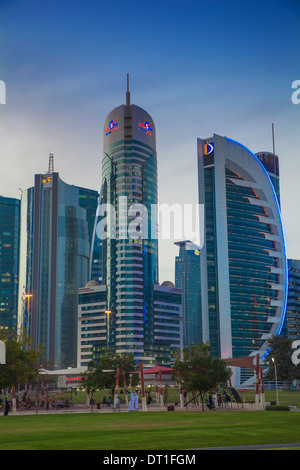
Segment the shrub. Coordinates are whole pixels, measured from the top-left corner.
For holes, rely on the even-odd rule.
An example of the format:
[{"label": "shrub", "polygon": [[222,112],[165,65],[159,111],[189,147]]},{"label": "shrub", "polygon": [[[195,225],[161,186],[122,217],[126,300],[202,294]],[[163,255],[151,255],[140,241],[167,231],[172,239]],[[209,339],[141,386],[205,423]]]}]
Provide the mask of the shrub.
[{"label": "shrub", "polygon": [[285,405],[267,405],[265,409],[267,411],[290,411],[290,410],[289,406]]}]

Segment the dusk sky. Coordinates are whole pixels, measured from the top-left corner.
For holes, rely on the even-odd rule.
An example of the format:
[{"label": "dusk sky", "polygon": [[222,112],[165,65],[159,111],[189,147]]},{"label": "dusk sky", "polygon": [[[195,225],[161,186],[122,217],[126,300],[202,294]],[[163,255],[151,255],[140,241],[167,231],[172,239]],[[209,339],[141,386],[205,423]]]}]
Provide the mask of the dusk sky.
[{"label": "dusk sky", "polygon": [[[286,236],[288,257],[300,259],[300,106],[292,103],[292,83],[300,78],[300,0],[165,0],[146,2],[131,0],[99,1],[67,0],[0,0],[0,79],[6,83],[6,104],[0,104],[0,195],[19,198],[22,191],[34,185],[34,174],[47,171],[49,150],[54,153],[54,167],[64,182],[100,191],[101,184],[102,134],[105,118],[113,108],[125,103],[126,73],[130,74],[131,102],[145,109],[152,117],[156,126],[159,180],[159,203],[198,203],[196,140],[217,134],[227,136],[243,144],[255,153],[259,151],[272,151],[272,122],[275,129],[275,152],[279,156],[282,214]],[[171,240],[160,243],[160,282],[174,279],[174,258],[178,250]]]}]

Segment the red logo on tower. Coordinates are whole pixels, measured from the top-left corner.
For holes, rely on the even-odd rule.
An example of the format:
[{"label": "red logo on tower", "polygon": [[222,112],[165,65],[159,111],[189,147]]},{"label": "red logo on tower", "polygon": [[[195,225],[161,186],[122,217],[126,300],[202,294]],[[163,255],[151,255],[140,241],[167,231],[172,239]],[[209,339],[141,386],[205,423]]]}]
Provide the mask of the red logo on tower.
[{"label": "red logo on tower", "polygon": [[139,129],[152,136],[152,128],[150,126],[151,124],[147,121],[143,122],[145,123],[139,123]]},{"label": "red logo on tower", "polygon": [[116,122],[118,118],[113,119],[115,120],[110,121],[109,126],[106,130],[106,135],[107,135],[118,129],[119,124]]}]

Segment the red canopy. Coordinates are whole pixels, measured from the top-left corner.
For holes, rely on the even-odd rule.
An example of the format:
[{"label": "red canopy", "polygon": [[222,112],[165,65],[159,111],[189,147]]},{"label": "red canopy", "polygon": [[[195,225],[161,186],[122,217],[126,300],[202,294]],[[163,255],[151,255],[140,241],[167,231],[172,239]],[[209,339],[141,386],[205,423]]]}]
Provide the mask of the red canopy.
[{"label": "red canopy", "polygon": [[[170,376],[173,372],[173,369],[167,367],[155,365],[155,366],[149,369],[144,369],[144,374],[158,374],[160,373],[166,375],[166,374],[170,374]],[[135,373],[140,373],[139,371],[135,371]]]}]

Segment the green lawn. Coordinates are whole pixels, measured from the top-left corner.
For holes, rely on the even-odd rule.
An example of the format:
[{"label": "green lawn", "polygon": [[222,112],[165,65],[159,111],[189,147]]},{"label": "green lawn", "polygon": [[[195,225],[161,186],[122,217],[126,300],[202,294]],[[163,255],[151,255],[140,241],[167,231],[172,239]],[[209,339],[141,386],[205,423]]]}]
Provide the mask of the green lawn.
[{"label": "green lawn", "polygon": [[201,412],[187,411],[174,411],[176,412],[102,413],[90,413],[6,416],[0,415],[0,450],[180,450],[222,446],[300,442],[300,412],[234,411]]}]

